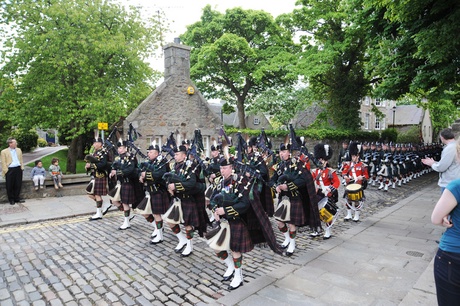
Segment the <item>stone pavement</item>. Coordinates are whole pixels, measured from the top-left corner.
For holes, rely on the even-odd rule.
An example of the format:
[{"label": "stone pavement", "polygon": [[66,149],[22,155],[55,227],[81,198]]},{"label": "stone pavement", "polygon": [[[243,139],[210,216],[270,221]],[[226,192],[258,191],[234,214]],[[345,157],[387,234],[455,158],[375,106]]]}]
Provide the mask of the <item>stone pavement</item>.
[{"label": "stone pavement", "polygon": [[[333,238],[326,240],[309,237],[307,232],[299,233],[296,253],[290,258],[277,255],[267,248],[259,247],[243,257],[245,285],[234,291],[227,291],[228,284],[220,282],[220,276],[224,271],[224,264],[218,261],[201,237],[194,238],[194,253],[183,260],[172,251],[178,241],[169,230],[165,230],[165,242],[154,247],[148,243],[152,227],[140,215],[133,218],[131,230],[116,231],[122,220],[120,212],[112,210],[99,222],[87,222],[88,216],[94,213],[93,203],[84,196],[36,199],[13,206],[0,204],[0,305],[241,305],[436,305],[436,299],[432,269],[432,260],[437,248],[436,242],[444,230],[430,223],[431,212],[439,196],[435,173],[431,173],[412,181],[407,185],[385,193],[372,187],[366,190],[367,203],[360,222],[343,222],[341,218],[333,227]],[[279,242],[283,237],[275,230]]]}]

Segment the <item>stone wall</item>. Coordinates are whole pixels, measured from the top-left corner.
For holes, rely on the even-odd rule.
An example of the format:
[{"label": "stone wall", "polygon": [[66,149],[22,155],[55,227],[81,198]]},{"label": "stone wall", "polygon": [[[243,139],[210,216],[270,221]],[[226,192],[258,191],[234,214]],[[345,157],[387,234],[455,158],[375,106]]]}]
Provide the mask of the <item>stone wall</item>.
[{"label": "stone wall", "polygon": [[[54,189],[54,182],[49,177],[45,181],[45,188],[35,191],[32,180],[28,178],[24,177],[20,196],[22,199],[43,198],[60,196],[64,196],[85,195],[86,193],[85,189],[88,184],[90,180],[89,176],[85,174],[74,174],[72,175],[65,175],[62,180],[62,183],[64,187],[58,190]],[[0,182],[0,190],[3,190],[0,193],[0,203],[8,203],[8,200],[6,192],[5,182],[4,180]]]}]

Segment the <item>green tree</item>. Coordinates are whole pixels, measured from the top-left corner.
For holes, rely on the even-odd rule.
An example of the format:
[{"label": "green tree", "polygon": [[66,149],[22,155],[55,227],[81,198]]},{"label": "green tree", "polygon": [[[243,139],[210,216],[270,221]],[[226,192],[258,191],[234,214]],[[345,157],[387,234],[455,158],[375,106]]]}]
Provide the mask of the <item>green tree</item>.
[{"label": "green tree", "polygon": [[17,125],[28,128],[38,126],[45,128],[58,128],[70,143],[67,166],[67,172],[75,173],[77,153],[82,150],[81,137],[97,127],[97,122],[114,122],[134,109],[151,91],[151,85],[158,77],[144,60],[150,55],[159,40],[158,22],[156,18],[146,22],[141,21],[139,9],[132,7],[128,10],[119,5],[103,0],[88,1],[84,0],[18,0],[3,2],[0,7],[0,24],[6,25],[4,35],[1,74],[5,79],[2,84],[8,85],[1,88],[1,111],[8,113],[9,119]]},{"label": "green tree", "polygon": [[364,31],[354,23],[355,12],[361,8],[356,1],[318,0],[301,0],[297,3],[303,6],[294,10],[292,14],[288,14],[278,17],[283,25],[299,33],[304,52],[299,54],[298,67],[298,73],[307,79],[314,98],[318,101],[326,101],[325,105],[328,113],[334,124],[338,128],[349,130],[358,130],[362,124],[359,115],[360,101],[368,91],[369,80],[365,77],[364,65],[366,60],[365,55],[366,44]]},{"label": "green tree", "polygon": [[298,49],[293,42],[291,33],[278,25],[270,14],[262,11],[248,10],[237,8],[227,10],[225,14],[213,11],[209,5],[203,9],[203,13],[200,21],[187,27],[187,31],[181,36],[181,40],[186,44],[192,47],[191,58],[191,76],[206,98],[221,99],[232,105],[236,105],[240,128],[245,128],[245,110],[261,93],[268,89],[272,89],[293,84],[297,79],[297,75],[292,73],[295,61],[295,54]]},{"label": "green tree", "polygon": [[268,89],[256,98],[254,102],[248,108],[248,112],[254,113],[258,113],[262,112],[269,115],[272,119],[273,126],[283,126],[287,127],[293,118],[301,111],[311,105],[312,100],[308,87],[299,88],[297,89],[293,87],[282,87],[280,88],[272,88]]},{"label": "green tree", "polygon": [[375,94],[381,97],[394,100],[401,99],[407,100],[408,95],[418,101],[427,100],[425,107],[429,107],[432,117],[433,124],[437,130],[440,124],[445,128],[458,114],[456,107],[460,106],[459,68],[460,56],[460,41],[457,36],[460,29],[460,6],[457,0],[411,0],[407,1],[373,0],[363,0],[367,13],[365,18],[358,19],[362,27],[366,30],[369,48],[367,52],[371,58],[367,68],[369,77],[376,86]]}]

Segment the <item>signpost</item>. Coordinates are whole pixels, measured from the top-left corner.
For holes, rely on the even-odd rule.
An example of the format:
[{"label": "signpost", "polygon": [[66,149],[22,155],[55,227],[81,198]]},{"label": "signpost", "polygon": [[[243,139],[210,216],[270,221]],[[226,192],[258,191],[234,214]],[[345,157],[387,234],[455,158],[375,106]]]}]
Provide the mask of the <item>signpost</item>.
[{"label": "signpost", "polygon": [[99,122],[98,125],[98,130],[99,130],[103,131],[101,132],[101,136],[103,140],[105,139],[104,135],[104,131],[108,130],[108,123],[106,122]]}]

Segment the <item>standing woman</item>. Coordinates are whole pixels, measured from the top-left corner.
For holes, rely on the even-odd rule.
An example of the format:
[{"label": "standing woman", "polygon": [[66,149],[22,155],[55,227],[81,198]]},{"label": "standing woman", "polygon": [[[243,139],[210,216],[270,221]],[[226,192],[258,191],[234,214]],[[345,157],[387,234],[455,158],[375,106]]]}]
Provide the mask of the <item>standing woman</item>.
[{"label": "standing woman", "polygon": [[[439,248],[435,257],[434,266],[434,273],[437,295],[438,305],[442,306],[447,305],[458,305],[460,298],[460,211],[458,204],[460,201],[460,179],[455,179],[448,184],[437,203],[433,211],[431,218],[432,223],[436,225],[441,225],[448,228],[442,236],[439,244]],[[457,160],[460,160],[460,142],[458,139],[456,144]]]}]

